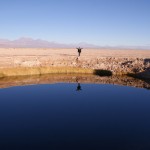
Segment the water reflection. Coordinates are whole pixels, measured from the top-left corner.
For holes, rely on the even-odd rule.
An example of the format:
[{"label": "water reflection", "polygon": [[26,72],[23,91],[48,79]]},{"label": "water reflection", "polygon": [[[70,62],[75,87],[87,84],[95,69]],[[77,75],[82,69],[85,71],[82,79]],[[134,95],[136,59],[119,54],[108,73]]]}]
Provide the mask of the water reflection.
[{"label": "water reflection", "polygon": [[63,83],[77,83],[77,91],[81,91],[82,90],[81,85],[81,83],[87,83],[106,84],[113,84],[118,85],[129,86],[133,87],[150,89],[150,81],[143,80],[137,79],[127,76],[118,76],[102,77],[94,75],[88,75],[80,74],[82,75],[62,74],[51,74],[51,75],[33,76],[27,76],[11,77],[1,78],[0,81],[0,88],[6,88],[16,86],[21,86],[35,84],[44,84]]},{"label": "water reflection", "polygon": [[78,83],[76,91],[81,91],[82,90],[81,87],[80,83]]},{"label": "water reflection", "polygon": [[[148,90],[144,90],[139,88],[148,88],[150,86],[148,82],[126,77],[103,77],[87,75],[48,75],[44,76],[18,77],[6,78],[0,79],[0,86],[7,89],[0,89],[0,149],[5,150],[75,150],[131,150],[135,150],[139,149],[148,150],[150,149],[150,108],[150,99],[149,101],[150,93]],[[30,84],[41,84],[39,85],[22,86]],[[115,86],[110,84],[126,85],[124,86]],[[141,87],[137,88],[127,87],[128,86]],[[18,87],[7,88],[11,86],[16,86]],[[81,93],[75,90],[80,91],[83,89]],[[58,83],[56,84],[50,84],[52,83]],[[96,84],[90,84],[92,83],[98,83]]]}]

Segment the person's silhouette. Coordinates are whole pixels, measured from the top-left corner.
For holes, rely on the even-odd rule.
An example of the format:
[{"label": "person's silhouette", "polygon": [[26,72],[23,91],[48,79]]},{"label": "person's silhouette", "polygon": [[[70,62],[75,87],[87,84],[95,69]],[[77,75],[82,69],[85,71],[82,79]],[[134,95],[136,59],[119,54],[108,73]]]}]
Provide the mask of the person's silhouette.
[{"label": "person's silhouette", "polygon": [[76,91],[81,91],[82,90],[81,87],[80,83],[78,83]]},{"label": "person's silhouette", "polygon": [[81,51],[83,48],[79,48],[81,47],[77,48],[78,52],[78,57],[80,57]]}]

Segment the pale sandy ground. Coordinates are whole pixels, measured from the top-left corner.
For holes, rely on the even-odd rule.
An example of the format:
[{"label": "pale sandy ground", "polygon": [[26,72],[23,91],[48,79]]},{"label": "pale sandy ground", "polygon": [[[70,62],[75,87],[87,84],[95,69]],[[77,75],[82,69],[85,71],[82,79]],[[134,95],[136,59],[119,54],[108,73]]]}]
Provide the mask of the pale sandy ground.
[{"label": "pale sandy ground", "polygon": [[[2,57],[19,56],[49,56],[53,57],[53,59],[57,58],[68,57],[73,57],[78,55],[76,49],[51,49],[43,48],[38,49],[34,48],[0,48],[0,59],[4,58]],[[101,49],[83,49],[81,54],[81,58],[84,57],[92,58],[103,57],[114,57],[119,58],[117,57],[134,58],[150,58],[150,50],[119,50]]]}]

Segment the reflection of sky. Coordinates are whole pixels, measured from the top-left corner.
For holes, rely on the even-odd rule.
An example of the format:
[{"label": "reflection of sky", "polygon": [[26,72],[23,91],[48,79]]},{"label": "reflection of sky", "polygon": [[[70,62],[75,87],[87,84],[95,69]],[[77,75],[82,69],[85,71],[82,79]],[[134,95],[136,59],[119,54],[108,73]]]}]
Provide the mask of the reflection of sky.
[{"label": "reflection of sky", "polygon": [[150,94],[149,90],[121,86],[89,84],[81,84],[83,90],[80,92],[76,92],[77,84],[55,84],[51,85],[37,85],[20,87],[16,87],[0,90],[0,148],[3,149],[13,148],[15,147],[19,149],[29,149],[30,146],[34,149],[56,149],[92,149],[96,148],[101,149],[110,149],[112,148],[119,149],[131,147],[135,149],[142,147],[145,149],[150,147],[149,143],[150,137],[149,138],[150,132],[150,108],[149,110],[150,102],[149,100]]},{"label": "reflection of sky", "polygon": [[150,37],[150,29],[149,31],[150,23],[150,1],[148,0],[60,0],[37,0],[39,1],[31,0],[12,0],[14,1],[6,0],[0,0],[0,16],[1,20],[0,29],[0,38],[4,38],[15,39],[19,37],[25,36],[35,38],[40,38],[45,39],[51,41],[55,41],[64,43],[87,42],[92,44],[105,45],[148,45]]}]

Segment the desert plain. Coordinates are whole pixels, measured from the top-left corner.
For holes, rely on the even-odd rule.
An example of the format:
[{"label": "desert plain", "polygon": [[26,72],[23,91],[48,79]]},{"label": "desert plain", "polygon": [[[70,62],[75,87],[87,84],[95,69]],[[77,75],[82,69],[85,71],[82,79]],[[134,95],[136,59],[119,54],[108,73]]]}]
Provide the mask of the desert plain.
[{"label": "desert plain", "polygon": [[[72,49],[62,49],[38,48],[0,48],[0,57],[8,57],[17,56],[15,57],[24,56],[49,56],[57,58],[68,57],[75,57],[78,55],[77,52],[76,48]],[[92,58],[103,57],[118,57],[135,58],[150,58],[150,50],[142,50],[124,49],[120,49],[122,50],[116,49],[83,49],[81,55],[82,59],[84,57]]]},{"label": "desert plain", "polygon": [[[112,72],[112,74],[122,74],[147,72],[147,69],[149,73],[150,63],[150,50],[142,50],[124,49],[118,50],[120,49],[83,49],[80,57],[78,57],[78,53],[76,48],[72,49],[59,49],[39,48],[0,48],[0,72],[1,76],[5,75],[7,76],[9,69],[17,68],[18,73],[16,73],[12,70],[10,74],[11,75],[25,75],[49,73],[53,72],[54,73],[59,73],[59,72],[63,73],[67,72],[68,73],[80,72],[81,73],[91,73],[92,71],[90,70],[107,70]],[[19,73],[18,68],[28,68],[31,70],[27,73]],[[32,72],[32,68],[38,67],[38,71]],[[41,67],[46,67],[45,72],[41,71]],[[60,67],[54,71],[50,71],[55,67]],[[40,72],[39,70],[40,67]],[[58,71],[61,70],[63,71]]]}]

